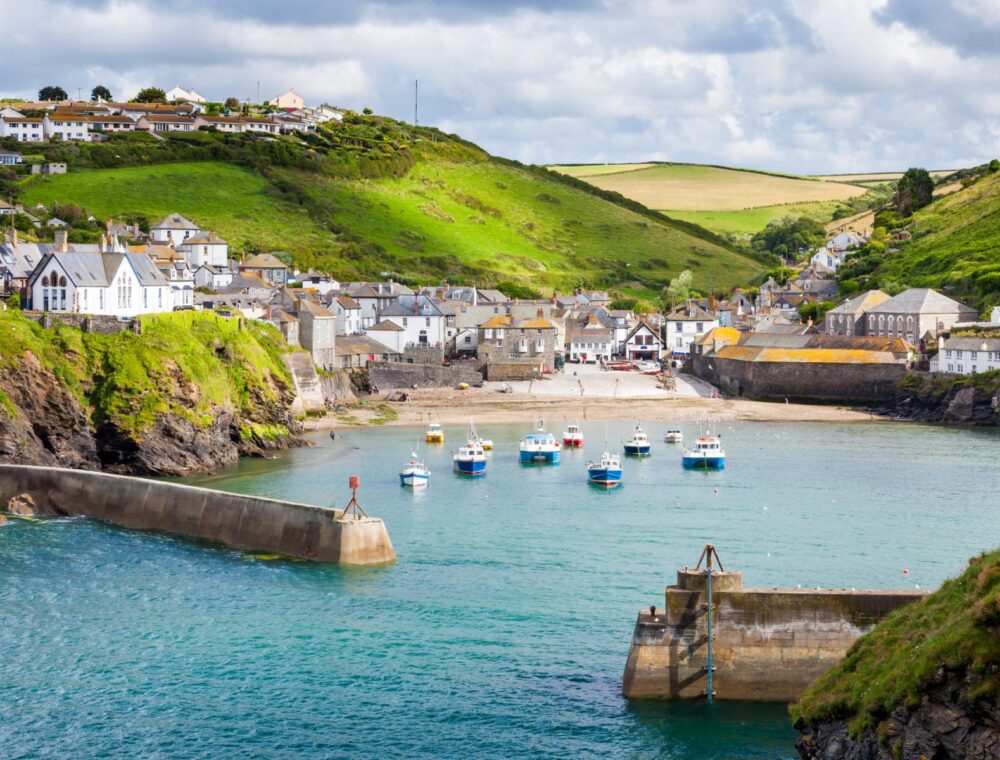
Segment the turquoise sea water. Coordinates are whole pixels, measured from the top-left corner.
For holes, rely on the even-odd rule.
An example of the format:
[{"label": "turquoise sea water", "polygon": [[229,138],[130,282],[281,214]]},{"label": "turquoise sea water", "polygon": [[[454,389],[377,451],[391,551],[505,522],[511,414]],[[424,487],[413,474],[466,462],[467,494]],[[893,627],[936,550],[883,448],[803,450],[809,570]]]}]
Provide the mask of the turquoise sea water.
[{"label": "turquoise sea water", "polygon": [[[677,448],[661,442],[665,424],[646,426],[655,441],[651,459],[625,461],[625,486],[611,493],[588,487],[583,463],[603,446],[605,423],[585,424],[586,451],[564,453],[561,466],[517,465],[516,444],[526,426],[479,426],[497,447],[484,480],[462,480],[450,472],[450,454],[464,431],[449,427],[444,447],[427,447],[414,429],[365,429],[266,461],[249,461],[197,484],[321,504],[344,504],[348,474],[362,474],[361,504],[386,521],[400,559],[390,568],[354,569],[254,559],[235,552],[159,535],[125,531],[84,520],[8,524],[0,529],[0,757],[83,757],[466,757],[793,758],[794,734],[783,705],[628,703],[618,692],[637,610],[661,600],[677,566],[694,563],[704,542],[715,542],[726,566],[743,570],[748,586],[931,587],[960,570],[971,554],[1000,544],[1000,437],[994,433],[893,424],[829,425],[743,423],[719,427],[730,460],[724,473],[684,472]],[[416,494],[400,489],[396,473],[417,443],[433,472],[430,489]],[[632,425],[611,422],[607,437],[619,445]]]}]

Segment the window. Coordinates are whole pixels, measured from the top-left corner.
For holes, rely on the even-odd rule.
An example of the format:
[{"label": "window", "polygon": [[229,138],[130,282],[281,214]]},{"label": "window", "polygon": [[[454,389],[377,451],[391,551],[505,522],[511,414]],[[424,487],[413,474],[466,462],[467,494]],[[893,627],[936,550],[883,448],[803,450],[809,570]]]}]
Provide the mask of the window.
[{"label": "window", "polygon": [[950,349],[946,349],[945,354],[947,359],[948,358],[952,358],[952,350]]},{"label": "window", "polygon": [[699,322],[697,323],[696,324],[696,332],[701,333],[699,332],[703,332],[703,323]]},{"label": "window", "polygon": [[431,323],[431,319],[428,317],[429,318],[425,318],[425,326],[430,327]]},{"label": "window", "polygon": [[466,335],[464,338],[464,343],[467,344],[471,344],[472,340],[470,335]]},{"label": "window", "polygon": [[403,319],[402,317],[402,325],[403,327],[407,327],[408,323],[408,320],[405,316]]},{"label": "window", "polygon": [[535,350],[540,352],[544,350],[544,341],[540,339],[535,341]]},{"label": "window", "polygon": [[954,354],[956,359],[962,359],[963,357],[963,351],[961,350],[955,350]]}]

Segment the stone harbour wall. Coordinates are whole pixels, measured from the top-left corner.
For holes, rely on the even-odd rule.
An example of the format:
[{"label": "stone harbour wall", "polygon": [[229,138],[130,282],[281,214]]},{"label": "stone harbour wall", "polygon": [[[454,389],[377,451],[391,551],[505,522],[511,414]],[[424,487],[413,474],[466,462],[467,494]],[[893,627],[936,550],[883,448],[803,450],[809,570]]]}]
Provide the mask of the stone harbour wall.
[{"label": "stone harbour wall", "polygon": [[458,364],[447,366],[438,366],[422,364],[408,364],[400,362],[369,362],[368,371],[371,384],[379,388],[383,392],[393,389],[409,389],[415,385],[419,388],[438,387],[453,387],[463,382],[479,386],[483,381],[483,375],[472,366],[465,366]]},{"label": "stone harbour wall", "polygon": [[5,464],[0,466],[0,508],[28,495],[37,507],[39,514],[90,517],[132,529],[153,530],[218,543],[236,549],[322,562],[361,565],[383,564],[394,561],[396,556],[382,519],[345,517],[341,510],[228,493],[167,482],[88,471]]},{"label": "stone harbour wall", "polygon": [[[843,657],[853,642],[894,609],[925,596],[921,592],[775,589],[743,589],[740,573],[718,573],[713,576],[712,617],[713,692],[717,699],[792,702],[817,678]],[[648,609],[639,613],[623,678],[623,695],[628,698],[671,699],[704,699],[707,694],[708,641],[708,612],[703,573],[680,571],[677,585],[666,588],[665,606],[651,615]]]}]

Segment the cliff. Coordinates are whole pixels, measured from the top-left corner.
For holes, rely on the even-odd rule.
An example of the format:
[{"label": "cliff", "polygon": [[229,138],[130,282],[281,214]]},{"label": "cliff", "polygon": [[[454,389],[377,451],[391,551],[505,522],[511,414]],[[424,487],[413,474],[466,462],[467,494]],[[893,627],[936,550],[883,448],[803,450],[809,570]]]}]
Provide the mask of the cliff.
[{"label": "cliff", "polygon": [[857,641],[840,663],[821,677],[790,710],[801,736],[796,746],[802,760],[849,758],[856,760],[913,760],[950,757],[983,760],[1000,758],[1000,550],[974,558],[961,576],[946,583],[926,599],[898,610]]},{"label": "cliff", "polygon": [[895,400],[895,412],[907,418],[919,421],[991,426],[1000,425],[1000,372],[992,371],[969,376],[943,376],[926,373],[909,373],[899,384]]},{"label": "cliff", "polygon": [[277,331],[259,324],[194,311],[142,317],[140,333],[97,334],[59,324],[44,328],[15,311],[0,313],[0,462],[49,465],[147,475],[180,475],[213,470],[236,461],[240,455],[255,455],[297,443],[297,424],[289,413],[295,391],[280,356],[286,350]]}]

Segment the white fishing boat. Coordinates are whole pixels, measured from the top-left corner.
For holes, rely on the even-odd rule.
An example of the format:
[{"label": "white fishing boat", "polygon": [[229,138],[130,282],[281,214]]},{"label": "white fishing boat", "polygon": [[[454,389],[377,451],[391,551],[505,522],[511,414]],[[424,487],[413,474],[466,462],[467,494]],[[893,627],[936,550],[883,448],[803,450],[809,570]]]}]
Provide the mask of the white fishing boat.
[{"label": "white fishing boat", "polygon": [[599,461],[590,461],[587,466],[588,474],[588,481],[592,484],[608,488],[620,485],[623,473],[619,457],[605,450]]},{"label": "white fishing boat", "polygon": [[580,425],[572,424],[567,426],[562,438],[564,448],[578,448],[583,446],[584,440]]},{"label": "white fishing boat", "polygon": [[410,461],[406,463],[400,473],[400,482],[401,486],[416,488],[426,487],[428,485],[431,472],[419,458],[416,452],[412,452]]},{"label": "white fishing boat", "polygon": [[624,450],[626,455],[641,456],[648,456],[651,452],[651,445],[647,435],[642,428],[640,423],[636,423],[632,438],[624,442]]},{"label": "white fishing boat", "polygon": [[525,464],[530,463],[536,463],[558,464],[560,460],[561,444],[552,434],[545,431],[543,422],[539,421],[536,432],[524,436],[520,444],[520,462]]},{"label": "white fishing boat", "polygon": [[671,429],[666,432],[664,438],[665,442],[670,443],[679,443],[683,442],[683,434],[681,430],[677,429]]},{"label": "white fishing boat", "polygon": [[706,435],[697,438],[693,449],[684,448],[682,461],[684,469],[724,469],[726,455],[721,445],[721,437],[712,435],[706,431]]},{"label": "white fishing boat", "polygon": [[481,476],[486,474],[487,459],[485,450],[475,429],[474,425],[470,424],[470,433],[466,442],[453,456],[453,465],[456,473],[473,477]]}]

